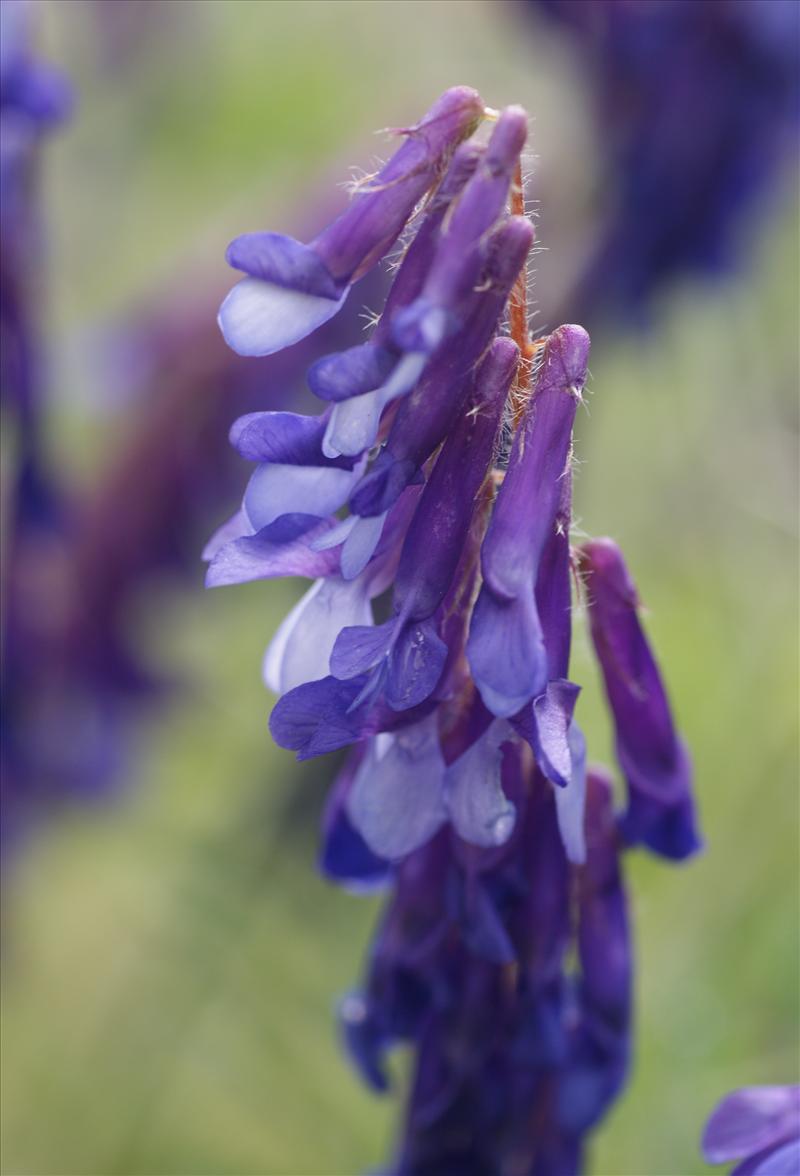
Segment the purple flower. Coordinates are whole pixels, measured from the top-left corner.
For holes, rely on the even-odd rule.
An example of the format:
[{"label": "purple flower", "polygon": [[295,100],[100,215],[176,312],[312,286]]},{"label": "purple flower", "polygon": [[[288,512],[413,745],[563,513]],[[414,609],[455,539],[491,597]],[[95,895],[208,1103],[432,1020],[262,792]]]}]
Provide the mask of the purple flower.
[{"label": "purple flower", "polygon": [[530,0],[559,21],[581,59],[591,107],[604,147],[604,171],[596,187],[605,194],[592,255],[567,307],[569,314],[592,321],[615,317],[634,322],[646,319],[658,294],[686,273],[723,274],[747,253],[746,244],[756,224],[774,204],[775,191],[796,160],[800,104],[800,34],[797,6],[784,0],[760,0],[755,4],[726,0],[698,4],[653,0],[643,4],[601,0]]},{"label": "purple flower", "polygon": [[361,188],[349,208],[308,245],[276,233],[251,233],[234,240],[226,253],[229,264],[247,275],[230,293],[220,309],[219,322],[225,340],[241,355],[268,355],[302,339],[339,311],[352,283],[360,278],[391,249],[419,201],[434,184],[447,157],[461,140],[470,134],[484,113],[478,94],[463,86],[446,91],[418,124],[402,132],[407,140],[374,178]]},{"label": "purple flower", "polygon": [[658,667],[638,617],[638,597],[619,548],[608,538],[585,543],[580,550],[580,565],[585,581],[591,631],[615,725],[617,758],[628,787],[628,806],[621,820],[621,833],[630,844],[643,843],[659,855],[680,860],[696,852],[702,846],[696,827],[689,755],[675,730],[667,696]]},{"label": "purple flower", "polygon": [[[658,675],[609,694],[631,798],[620,836],[607,776],[586,766],[586,743],[574,716],[581,687],[569,680],[573,562],[599,583],[593,611],[608,598],[590,556],[603,542],[570,552],[572,427],[587,374],[589,338],[581,326],[563,325],[534,346],[527,335],[524,276],[533,230],[517,212],[526,116],[512,106],[498,115],[486,147],[471,140],[459,146],[442,178],[431,176],[426,211],[414,224],[381,318],[367,342],[323,357],[312,368],[309,382],[328,406],[318,418],[258,412],[236,422],[230,438],[242,456],[258,463],[240,510],[208,544],[209,586],[297,573],[315,581],[278,630],[265,658],[265,680],[281,695],[269,720],[274,739],[303,759],[350,747],[326,808],[320,864],[326,875],[356,892],[385,886],[390,893],[361,989],[342,1000],[340,1015],[344,1042],[363,1078],[377,1091],[388,1087],[386,1052],[401,1041],[413,1045],[413,1080],[392,1172],[399,1176],[528,1172],[543,1176],[568,1176],[581,1170],[585,1139],[625,1084],[630,1056],[632,959],[620,853],[637,840],[671,852],[687,819],[688,785]],[[650,655],[627,596],[621,621],[612,607],[597,618],[641,667]],[[382,249],[398,235],[392,202],[384,230],[370,222]],[[597,651],[606,674],[606,645]]]},{"label": "purple flower", "polygon": [[730,1176],[795,1176],[800,1169],[800,1085],[745,1087],[724,1097],[712,1114],[703,1133],[702,1149],[706,1162],[713,1164],[738,1161]]}]

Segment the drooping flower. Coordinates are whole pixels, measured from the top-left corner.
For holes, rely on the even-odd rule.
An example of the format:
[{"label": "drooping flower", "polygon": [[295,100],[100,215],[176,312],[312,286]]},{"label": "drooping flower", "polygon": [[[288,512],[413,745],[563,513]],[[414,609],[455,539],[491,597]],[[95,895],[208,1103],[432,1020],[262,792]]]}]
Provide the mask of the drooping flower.
[{"label": "drooping flower", "polygon": [[[627,596],[621,616],[607,608],[601,543],[570,551],[572,427],[586,381],[589,339],[582,327],[566,324],[532,345],[527,333],[524,265],[534,237],[521,208],[520,167],[526,117],[512,106],[496,115],[488,141],[469,139],[429,175],[423,210],[411,224],[382,317],[367,342],[323,357],[311,369],[308,382],[328,406],[318,418],[258,412],[236,422],[230,438],[242,456],[258,463],[240,510],[207,545],[209,586],[295,574],[315,581],[281,626],[264,658],[267,683],[281,695],[269,720],[274,739],[303,759],[350,747],[326,808],[320,863],[327,876],[356,891],[389,886],[389,898],[361,989],[345,998],[340,1009],[343,1037],[363,1078],[378,1091],[387,1088],[386,1052],[398,1041],[413,1045],[414,1077],[392,1173],[402,1176],[535,1173],[539,1176],[569,1176],[580,1171],[586,1138],[624,1085],[631,1049],[631,951],[620,855],[638,841],[676,857],[697,847],[685,831],[691,810],[689,778],[654,663],[646,682],[645,722],[638,727],[641,683],[628,695],[608,688],[630,802],[621,819],[614,814],[610,778],[586,764],[586,743],[574,717],[580,688],[569,679],[572,568],[583,569],[594,622],[629,651],[637,668],[653,661]],[[375,204],[370,238],[387,250],[398,234],[396,207]],[[679,786],[660,789],[669,759]],[[683,825],[676,833],[672,807],[679,792]],[[378,244],[361,253],[377,262]]]},{"label": "drooping flower", "polygon": [[744,1087],[722,1098],[705,1127],[702,1140],[703,1155],[708,1163],[715,1164],[737,1161],[730,1176],[795,1176],[800,1169],[800,1085]]}]

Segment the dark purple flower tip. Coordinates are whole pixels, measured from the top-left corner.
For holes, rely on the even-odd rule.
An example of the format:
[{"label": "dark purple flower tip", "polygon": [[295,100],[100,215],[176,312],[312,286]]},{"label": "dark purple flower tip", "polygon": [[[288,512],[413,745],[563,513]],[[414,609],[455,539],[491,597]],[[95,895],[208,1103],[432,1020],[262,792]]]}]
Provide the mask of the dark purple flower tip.
[{"label": "dark purple flower tip", "polygon": [[[800,1139],[800,1085],[746,1087],[735,1091],[723,1098],[712,1114],[705,1128],[702,1139],[702,1151],[707,1162],[713,1164],[758,1156],[765,1163],[746,1169],[748,1173],[777,1176],[784,1172],[791,1176],[799,1169],[790,1167],[766,1167],[769,1156],[759,1156],[768,1148],[771,1155],[781,1145]],[[746,1166],[735,1170],[744,1172]],[[791,1156],[786,1155],[787,1165]]]},{"label": "dark purple flower tip", "polygon": [[691,764],[685,748],[676,733],[662,678],[637,614],[638,596],[620,550],[609,538],[587,542],[579,550],[579,566],[585,578],[591,632],[615,724],[617,757],[628,784],[629,805],[620,827],[628,843],[644,842],[653,851],[677,860],[688,856],[699,847],[692,794]]},{"label": "dark purple flower tip", "polygon": [[416,125],[403,131],[407,139],[378,174],[360,187],[348,208],[314,240],[313,246],[337,281],[350,283],[359,279],[391,249],[418,203],[439,178],[445,164],[459,143],[470,136],[483,116],[484,106],[477,92],[467,87],[455,87],[444,93]]},{"label": "dark purple flower tip", "polygon": [[524,108],[518,105],[510,105],[502,110],[493,131],[485,156],[485,167],[494,174],[505,173],[513,170],[525,145],[528,132],[528,115]]},{"label": "dark purple flower tip", "polygon": [[341,297],[342,287],[336,283],[316,252],[310,247],[289,236],[273,232],[255,232],[238,236],[226,249],[226,261],[233,268],[275,286],[316,297],[336,301]]},{"label": "dark purple flower tip", "polygon": [[574,395],[580,395],[586,381],[590,343],[590,337],[584,328],[578,325],[568,324],[557,328],[548,338],[542,359],[542,365],[537,376],[536,392],[562,388],[571,390]]},{"label": "dark purple flower tip", "polygon": [[369,342],[344,351],[325,356],[312,365],[307,376],[308,385],[312,392],[323,400],[338,402],[373,391],[385,383],[397,363],[397,354],[388,348]]}]

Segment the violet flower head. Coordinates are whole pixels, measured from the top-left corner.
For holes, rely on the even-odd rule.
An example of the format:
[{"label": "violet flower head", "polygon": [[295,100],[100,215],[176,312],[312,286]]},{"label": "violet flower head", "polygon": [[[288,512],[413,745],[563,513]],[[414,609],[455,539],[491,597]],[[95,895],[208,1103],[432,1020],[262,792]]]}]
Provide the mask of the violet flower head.
[{"label": "violet flower head", "polygon": [[734,1091],[721,1100],[706,1125],[702,1140],[703,1156],[709,1164],[716,1164],[737,1161],[730,1176],[795,1176],[800,1170],[800,1085],[747,1087]]},{"label": "violet flower head", "polygon": [[[520,158],[528,125],[524,111],[511,107],[489,115],[488,134],[460,126],[415,175],[400,260],[380,318],[367,341],[324,356],[311,367],[308,383],[327,406],[317,418],[258,411],[236,421],[229,436],[237,451],[257,466],[238,510],[206,547],[208,586],[298,574],[314,582],[274,635],[263,662],[266,683],[280,695],[269,720],[273,738],[302,759],[350,748],[326,806],[320,864],[327,877],[354,891],[389,889],[387,904],[360,989],[341,1001],[342,1038],[361,1076],[377,1091],[388,1089],[387,1052],[400,1041],[412,1047],[413,1078],[392,1170],[397,1176],[568,1175],[582,1171],[586,1139],[625,1084],[631,1052],[632,959],[622,856],[635,842],[684,850],[688,779],[654,664],[643,682],[650,692],[642,714],[638,692],[609,691],[631,801],[621,820],[614,814],[612,781],[587,765],[586,744],[575,715],[581,687],[569,680],[573,567],[590,559],[571,550],[573,425],[587,378],[589,337],[580,325],[563,325],[533,344],[528,334],[525,265],[534,234],[522,211]],[[378,189],[357,196],[352,223],[344,213],[338,227],[353,225],[339,291],[399,238],[398,201]],[[628,606],[607,623],[638,666],[650,667],[649,650]],[[307,333],[315,320],[301,313],[296,320]],[[401,195],[406,172],[392,161]],[[319,261],[324,233],[309,247]]]}]

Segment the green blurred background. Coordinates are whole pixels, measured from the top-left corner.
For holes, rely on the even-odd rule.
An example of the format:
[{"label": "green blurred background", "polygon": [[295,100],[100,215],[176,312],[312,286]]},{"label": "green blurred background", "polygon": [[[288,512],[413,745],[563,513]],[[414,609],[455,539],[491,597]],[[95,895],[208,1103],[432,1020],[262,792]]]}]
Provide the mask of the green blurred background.
[{"label": "green blurred background", "polygon": [[[164,586],[145,599],[137,623],[147,661],[188,685],[139,735],[131,778],[114,803],[62,817],[32,841],[6,886],[3,1010],[3,1167],[8,1176],[352,1176],[387,1156],[399,1101],[366,1094],[339,1054],[331,1015],[337,995],[356,979],[378,906],[329,887],[315,872],[316,820],[332,764],[299,766],[270,743],[266,722],[271,703],[260,682],[260,651],[302,586],[298,583],[262,583],[205,594],[200,563],[190,590]],[[591,1147],[594,1176],[680,1176],[708,1171],[697,1156],[700,1128],[719,1095],[740,1084],[798,1081],[797,551],[796,546],[797,208],[789,191],[738,280],[714,290],[688,282],[672,293],[649,336],[598,339],[592,355],[592,397],[579,425],[577,511],[585,531],[619,538],[637,578],[680,721],[695,758],[706,853],[684,869],[630,856],[638,962],[638,1040],[632,1084]],[[243,229],[295,226],[297,209],[386,147],[372,131],[412,120],[450,83],[474,84],[492,106],[521,101],[533,114],[531,195],[540,202],[537,286],[569,282],[571,222],[582,222],[598,152],[574,58],[550,28],[500,0],[142,3],[120,59],[97,43],[97,5],[62,0],[42,7],[45,48],[74,80],[80,99],[76,117],[47,146],[45,169],[49,254],[53,458],[66,474],[89,482],[123,418],[97,409],[89,341],[98,325],[135,313],[156,297],[184,298],[198,271],[225,289],[225,243]],[[573,676],[585,683],[581,712],[593,758],[609,759],[609,730],[583,627],[579,622]]]}]

